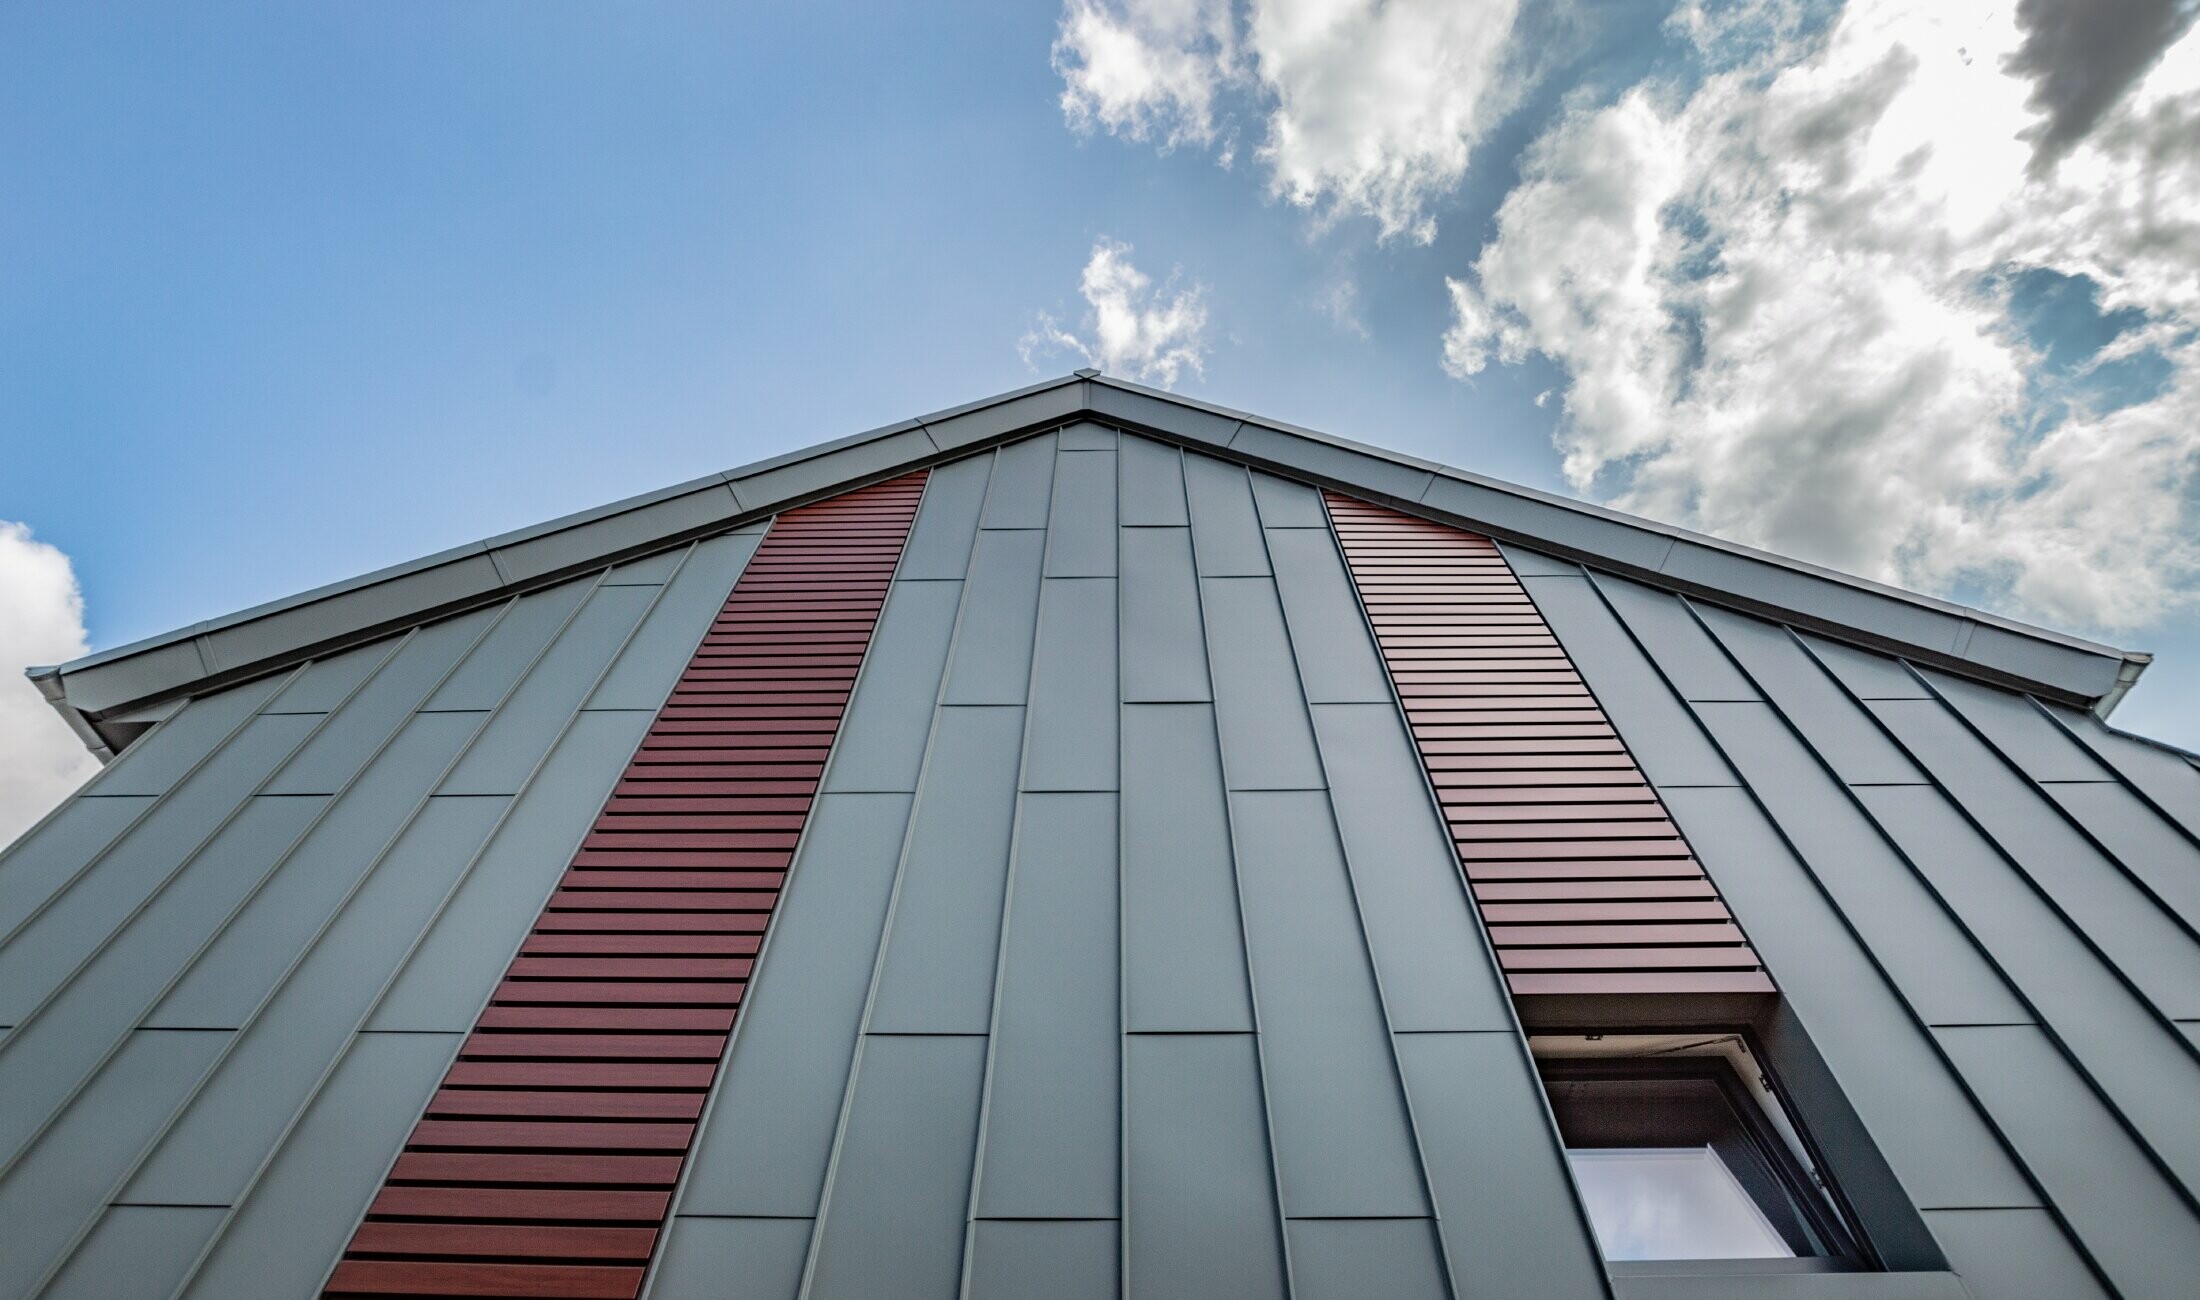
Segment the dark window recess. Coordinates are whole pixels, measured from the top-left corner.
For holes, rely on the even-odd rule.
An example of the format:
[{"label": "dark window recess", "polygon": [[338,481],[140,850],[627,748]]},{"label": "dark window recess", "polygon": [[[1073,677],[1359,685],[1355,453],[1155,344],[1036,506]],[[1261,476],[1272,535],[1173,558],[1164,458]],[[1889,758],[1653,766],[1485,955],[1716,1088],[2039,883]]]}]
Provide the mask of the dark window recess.
[{"label": "dark window recess", "polygon": [[1854,1268],[1870,1266],[1840,1207],[1839,1194],[1820,1177],[1805,1130],[1782,1104],[1776,1083],[1741,1034],[1721,1032],[1691,1035],[1538,1035],[1532,1042],[1572,1173],[1606,1258],[1614,1262],[1687,1259],[1794,1259],[1802,1266]]}]

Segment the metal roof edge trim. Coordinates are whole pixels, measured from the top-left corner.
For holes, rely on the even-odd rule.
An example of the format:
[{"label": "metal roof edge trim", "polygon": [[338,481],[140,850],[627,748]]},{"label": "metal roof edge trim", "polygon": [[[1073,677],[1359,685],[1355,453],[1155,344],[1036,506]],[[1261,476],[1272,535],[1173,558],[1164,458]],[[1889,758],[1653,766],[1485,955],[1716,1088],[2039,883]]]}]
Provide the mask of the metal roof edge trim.
[{"label": "metal roof edge trim", "polygon": [[1080,417],[1090,417],[1458,526],[1819,633],[2107,714],[2150,657],[1463,470],[1082,370],[999,395],[886,425],[433,554],[34,672],[42,692],[96,754],[112,743],[96,726],[101,717],[180,693],[228,684],[295,661],[714,533],[734,530],[819,497],[970,453]]}]

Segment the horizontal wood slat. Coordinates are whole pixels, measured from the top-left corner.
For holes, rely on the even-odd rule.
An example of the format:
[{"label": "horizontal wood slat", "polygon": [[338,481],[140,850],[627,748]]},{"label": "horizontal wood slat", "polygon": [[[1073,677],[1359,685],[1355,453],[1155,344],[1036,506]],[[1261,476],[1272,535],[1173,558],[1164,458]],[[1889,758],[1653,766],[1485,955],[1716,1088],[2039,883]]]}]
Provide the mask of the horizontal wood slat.
[{"label": "horizontal wood slat", "polygon": [[326,1285],[330,1296],[502,1296],[631,1300],[638,1290],[851,691],[925,486],[922,472],[791,511],[774,521],[506,971]]},{"label": "horizontal wood slat", "polygon": [[1513,993],[1769,992],[1772,982],[1667,812],[1492,540],[1332,493],[1325,493],[1330,518]]}]

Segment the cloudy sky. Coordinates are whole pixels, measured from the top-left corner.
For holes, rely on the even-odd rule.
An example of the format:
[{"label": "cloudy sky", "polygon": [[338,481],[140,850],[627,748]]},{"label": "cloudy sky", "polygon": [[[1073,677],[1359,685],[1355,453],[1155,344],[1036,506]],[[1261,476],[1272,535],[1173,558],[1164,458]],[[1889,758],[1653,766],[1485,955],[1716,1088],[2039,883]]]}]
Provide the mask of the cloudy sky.
[{"label": "cloudy sky", "polygon": [[973,6],[544,5],[9,6],[0,13],[0,754],[0,840],[38,814],[87,770],[15,669],[131,640],[384,564],[1084,365],[1629,510],[2162,655],[2116,718],[2125,727],[2200,747],[2200,44],[2193,0],[1678,4],[1302,0],[1089,0]]}]

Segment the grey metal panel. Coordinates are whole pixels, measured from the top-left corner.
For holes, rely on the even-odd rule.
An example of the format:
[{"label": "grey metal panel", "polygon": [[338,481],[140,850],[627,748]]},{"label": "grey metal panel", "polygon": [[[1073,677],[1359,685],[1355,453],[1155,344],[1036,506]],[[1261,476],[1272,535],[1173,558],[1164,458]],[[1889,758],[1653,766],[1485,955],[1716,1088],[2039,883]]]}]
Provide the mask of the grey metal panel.
[{"label": "grey metal panel", "polygon": [[421,707],[431,710],[481,710],[495,707],[544,648],[552,641],[596,585],[593,576],[573,580],[515,599],[497,623]]},{"label": "grey metal panel", "polygon": [[985,529],[1044,529],[1047,525],[1054,466],[1056,438],[1051,434],[1043,434],[1004,446],[998,450],[981,525]]},{"label": "grey metal panel", "polygon": [[1930,1024],[2028,1024],[2033,1018],[1916,875],[1767,704],[1744,702],[1706,702],[1694,707],[1794,847],[1803,863],[1916,1011]]},{"label": "grey metal panel", "polygon": [[2189,926],[2200,930],[2200,848],[2121,784],[2059,783],[2042,785],[2044,792],[2154,893],[2161,902]]},{"label": "grey metal panel", "polygon": [[1818,667],[1782,627],[1704,606],[1699,612],[1710,629],[1790,719],[1810,732],[1812,749],[1848,784],[1924,783],[1927,778],[1852,702],[1839,685]]},{"label": "grey metal panel", "polygon": [[2161,1023],[1936,789],[1887,786],[1857,791],[1860,799],[1970,928],[1976,942],[1996,960],[2070,1054],[2188,1187],[2200,1188],[2200,1133],[2190,1121],[2192,1099],[2200,1094],[2200,1065],[2170,1027]]},{"label": "grey metal panel", "polygon": [[1573,562],[1548,556],[1536,551],[1524,549],[1510,542],[1498,542],[1498,549],[1516,576],[1581,576],[1582,567]]},{"label": "grey metal panel", "polygon": [[633,709],[655,711],[663,706],[671,688],[695,652],[760,541],[759,534],[728,534],[698,542],[668,583],[661,597],[587,700],[587,709]]},{"label": "grey metal panel", "polygon": [[411,815],[430,786],[480,723],[480,714],[430,714],[414,717],[311,832],[148,1017],[148,1025],[170,1028],[236,1027],[271,990],[280,976]]},{"label": "grey metal panel", "polygon": [[1211,698],[1189,528],[1127,528],[1121,531],[1121,608],[1122,698],[1127,702],[1205,701]]},{"label": "grey metal panel", "polygon": [[[499,612],[486,610],[426,626],[410,637],[365,687],[345,703],[265,787],[268,794],[330,794],[339,790],[377,746],[385,742],[456,664],[460,665],[453,677],[467,672],[480,656],[461,661]],[[520,611],[514,607],[504,621]]]},{"label": "grey metal panel", "polygon": [[631,550],[673,537],[687,535],[729,521],[740,513],[741,504],[723,483],[710,483],[621,513],[506,545],[492,546],[490,552],[506,582],[517,583],[597,561],[602,557]]},{"label": "grey metal panel", "polygon": [[2105,647],[2065,643],[2062,638],[2020,625],[1998,626],[1981,614],[1975,619],[1972,633],[1960,654],[1962,659],[1986,668],[2060,688],[2090,700],[2096,699],[2113,689],[2126,661]]},{"label": "grey metal panel", "polygon": [[790,504],[801,499],[842,489],[864,479],[884,476],[915,466],[935,451],[933,442],[923,429],[912,428],[881,435],[871,442],[843,447],[836,451],[753,472],[730,471],[728,477],[744,511],[755,511]]},{"label": "grey metal panel", "polygon": [[300,669],[265,707],[266,712],[324,712],[334,709],[382,663],[401,644],[402,636],[391,636],[333,656],[316,660]]},{"label": "grey metal panel", "polygon": [[1113,428],[1090,420],[1080,420],[1063,427],[1058,432],[1061,451],[1079,450],[1114,451],[1117,441],[1117,433]]},{"label": "grey metal panel", "polygon": [[1432,476],[1416,500],[1423,507],[1440,513],[1465,526],[1523,537],[1655,572],[1677,545],[1672,537],[1619,516],[1543,499],[1503,485],[1474,481],[1439,473]]},{"label": "grey metal panel", "polygon": [[1116,456],[1107,452],[1064,450],[1057,458],[1054,500],[1045,572],[1050,577],[1115,577],[1117,540],[1116,483]]},{"label": "grey metal panel", "polygon": [[317,798],[255,799],[170,886],[120,929],[110,944],[87,961],[38,1013],[0,1043],[0,1124],[0,1157],[17,1151],[34,1126],[43,1122],[86,1075],[122,1040],[190,958],[326,802]]},{"label": "grey metal panel", "polygon": [[1180,453],[1175,447],[1133,436],[1122,437],[1119,448],[1121,480],[1120,520],[1124,526],[1189,526]]},{"label": "grey metal panel", "polygon": [[2125,1294],[2171,1296],[2187,1289],[2200,1271],[2200,1219],[2156,1169],[2038,1029],[2027,1025],[1941,1028],[1937,1034],[1982,1100],[1995,1114],[2057,1208],[2087,1246],[2098,1266]]},{"label": "grey metal panel", "polygon": [[1683,789],[1666,791],[1666,802],[1851,1102],[1918,1209],[2036,1205],[2038,1199],[1954,1081],[1951,1073],[1859,945],[1744,791],[1736,789]]},{"label": "grey metal panel", "polygon": [[814,1223],[808,1218],[753,1218],[681,1216],[668,1225],[667,1238],[649,1278],[645,1295],[651,1300],[796,1300]]},{"label": "grey metal panel", "polygon": [[1202,579],[1203,610],[1216,690],[1216,708],[1229,787],[1235,790],[1317,790],[1325,784],[1298,678],[1298,672],[1274,582],[1265,578]]},{"label": "grey metal panel", "polygon": [[1931,694],[1898,658],[1848,645],[1811,634],[1798,632],[1796,636],[1827,671],[1858,699],[1929,699]]},{"label": "grey metal panel", "polygon": [[0,1296],[15,1298],[30,1294],[40,1277],[61,1260],[78,1233],[89,1227],[105,1205],[114,1184],[229,1036],[225,1033],[175,1033],[138,1032],[0,1181],[0,1222],[6,1225],[6,1249],[0,1251]]},{"label": "grey metal panel", "polygon": [[1545,1109],[1541,1086],[1516,1032],[1399,1034],[1395,1040],[1452,1269],[1466,1295],[1574,1297],[1601,1297],[1606,1294],[1600,1253],[1578,1209],[1557,1136]]},{"label": "grey metal panel", "polygon": [[61,889],[75,873],[116,840],[154,801],[154,796],[93,797],[81,795],[67,800],[52,817],[0,852],[0,933],[7,933]]},{"label": "grey metal panel", "polygon": [[1116,798],[1111,794],[1033,793],[1021,797],[1010,899],[1001,950],[1000,996],[988,1083],[976,1215],[995,1218],[1115,1218],[1119,1212],[1119,1040]]},{"label": "grey metal panel", "polygon": [[290,1300],[313,1293],[337,1259],[460,1044],[460,1034],[365,1034],[356,1036],[326,1084],[273,1157],[184,1294],[214,1300]]},{"label": "grey metal panel", "polygon": [[1316,440],[1246,421],[1229,442],[1231,452],[1321,480],[1353,484],[1357,494],[1374,499],[1417,501],[1429,490],[1433,476],[1427,470],[1347,446]]},{"label": "grey metal panel", "polygon": [[1022,779],[1025,790],[1115,790],[1118,762],[1117,584],[1113,579],[1046,579],[1043,584],[1030,704],[1029,736]]},{"label": "grey metal panel", "polygon": [[200,638],[209,672],[227,671],[335,639],[357,629],[400,622],[429,610],[485,595],[505,580],[487,554],[463,557],[350,589],[335,597],[279,607],[227,625],[210,627]]},{"label": "grey metal panel", "polygon": [[1927,670],[1923,674],[1932,688],[2010,763],[2035,782],[2113,782],[2117,777],[2022,695]]},{"label": "grey metal panel", "polygon": [[1033,530],[981,530],[964,590],[963,607],[942,701],[948,704],[1023,704],[1027,696],[1046,532]]},{"label": "grey metal panel", "polygon": [[996,453],[986,452],[934,468],[929,473],[923,500],[906,539],[897,575],[905,579],[960,579],[966,572]]},{"label": "grey metal panel", "polygon": [[1045,422],[1067,418],[1085,411],[1087,391],[1091,386],[1078,377],[1065,377],[923,418],[926,430],[942,451]]},{"label": "grey metal panel", "polygon": [[879,791],[914,792],[955,628],[963,583],[938,581],[896,581],[892,586],[843,724],[844,735],[862,740],[836,745],[823,788],[835,792]]},{"label": "grey metal panel", "polygon": [[985,1053],[982,1036],[872,1035],[863,1044],[848,1113],[814,1247],[807,1296],[822,1300],[838,1297],[953,1297],[961,1280],[965,1222]]},{"label": "grey metal panel", "polygon": [[1329,530],[1270,529],[1267,539],[1299,673],[1307,698],[1315,703],[1392,702],[1390,682],[1365,624],[1355,588],[1350,583],[1335,541]]},{"label": "grey metal panel", "polygon": [[817,1209],[907,823],[910,799],[897,794],[827,794],[817,801],[723,1068],[715,1101],[695,1139],[688,1178],[678,1209],[682,1214],[810,1216]]},{"label": "grey metal panel", "polygon": [[1249,1031],[1253,1026],[1223,782],[1210,711],[1206,706],[1127,705],[1123,710],[1122,856],[1126,1029],[1134,1031]]},{"label": "grey metal panel", "polygon": [[599,587],[507,698],[437,792],[446,795],[514,795],[588,695],[661,591],[652,587]]},{"label": "grey metal panel", "polygon": [[1140,393],[1110,382],[1090,384],[1088,400],[1093,412],[1118,417],[1128,422],[1166,430],[1175,436],[1220,447],[1228,444],[1242,422],[1238,417],[1215,408],[1179,400],[1157,394]]},{"label": "grey metal panel", "polygon": [[130,1184],[128,1199],[142,1203],[227,1204],[243,1191],[257,1165],[276,1149],[284,1126],[313,1095],[330,1064],[338,1058],[403,956],[462,872],[507,801],[487,798],[433,799],[257,1015]]},{"label": "grey metal panel", "polygon": [[1675,540],[1667,557],[1657,568],[1662,575],[1737,598],[1757,601],[1777,609],[1808,609],[1817,617],[1865,632],[1944,653],[1955,654],[1965,627],[1973,625],[1964,609],[1944,603],[1886,598],[1892,589],[1874,590],[1844,575],[1792,565],[1767,563],[1762,554],[1684,537]]},{"label": "grey metal panel", "polygon": [[1280,1297],[1287,1295],[1280,1224],[1263,1117],[1259,1069],[1252,1035],[1134,1034],[1126,1039],[1127,1246],[1128,1294],[1143,1298]]},{"label": "grey metal panel", "polygon": [[2116,730],[2094,715],[2056,706],[2044,706],[2096,754],[2115,769],[2120,778],[2142,794],[2166,817],[2172,819],[2196,839],[2200,839],[2200,770],[2182,754]]},{"label": "grey metal panel", "polygon": [[1463,1030],[1512,1031],[1508,995],[1483,946],[1454,849],[1427,791],[1417,756],[1394,705],[1316,705],[1312,713],[1328,767],[1334,810],[1394,1030],[1400,1031]]},{"label": "grey metal panel", "polygon": [[1008,1221],[982,1219],[974,1223],[967,1295],[972,1300],[1031,1300],[1034,1296],[1054,1300],[1115,1300],[1120,1296],[1118,1224],[1114,1220]]},{"label": "grey metal panel", "polygon": [[[1292,1295],[1298,1300],[1361,1300],[1369,1295],[1408,1300],[1449,1300],[1451,1293],[1439,1254],[1434,1223],[1427,1219],[1301,1219],[1290,1220],[1286,1226],[1293,1268]],[[1539,1288],[1536,1295],[1550,1294]]]},{"label": "grey metal panel", "polygon": [[191,686],[210,671],[200,650],[197,634],[201,624],[171,632],[170,637],[117,648],[124,653],[111,660],[96,660],[67,668],[60,674],[69,706],[83,714],[96,714]]},{"label": "grey metal panel", "polygon": [[112,1206],[42,1294],[48,1300],[112,1300],[169,1295],[225,1216],[223,1210],[214,1207]]},{"label": "grey metal panel", "polygon": [[47,995],[195,855],[319,718],[307,715],[257,716],[97,861],[0,946],[0,1023],[20,1024],[28,1010]]},{"label": "grey metal panel", "polygon": [[1329,528],[1328,516],[1320,492],[1309,485],[1255,471],[1250,475],[1262,526],[1266,528]]},{"label": "grey metal panel", "polygon": [[2078,1300],[2109,1295],[2070,1243],[2060,1226],[2045,1209],[1948,1209],[1924,1212],[1924,1217],[1966,1286],[1967,1293],[1979,1300]]},{"label": "grey metal panel", "polygon": [[[1608,575],[1594,575],[1595,585],[1663,671],[1675,691],[1686,701],[1762,699],[1758,690],[1721,650],[1680,597]],[[1776,635],[1784,635],[1778,628],[1764,625]]]},{"label": "grey metal panel", "polygon": [[2200,1016],[2200,948],[2174,919],[1970,733],[1937,701],[1876,701],[1868,705],[1942,786],[2081,931],[2165,1014],[2179,1019]]},{"label": "grey metal panel", "polygon": [[167,792],[226,740],[285,682],[279,674],[189,701],[181,710],[154,729],[93,779],[86,792],[102,796],[125,795],[159,795]]},{"label": "grey metal panel", "polygon": [[1260,1047],[1286,1215],[1294,1217],[1422,1217],[1430,1213],[1382,1005],[1355,915],[1355,907],[1326,796],[1315,791],[1231,794],[1247,935],[1260,1017]]},{"label": "grey metal panel", "polygon": [[1184,468],[1198,572],[1201,577],[1269,575],[1270,571],[1260,521],[1253,499],[1247,470],[1238,464],[1187,453]]},{"label": "grey metal panel", "polygon": [[1023,709],[984,707],[940,709],[925,779],[916,804],[889,925],[869,1027],[872,1032],[985,1034],[989,1023],[1014,811]]},{"label": "grey metal panel", "polygon": [[1603,601],[1584,578],[1525,577],[1520,580],[1649,780],[1658,787],[1736,785],[1736,778]]},{"label": "grey metal panel", "polygon": [[[1676,1268],[1699,1267],[1708,1271],[1616,1276],[1612,1281],[1619,1300],[1974,1300],[1957,1275],[1949,1272],[1837,1272],[1715,1271],[1723,1260],[1704,1265],[1679,1264]],[[1980,1292],[1979,1296],[2001,1296],[2003,1292]]]},{"label": "grey metal panel", "polygon": [[678,570],[689,550],[688,546],[677,546],[639,559],[616,565],[604,580],[606,585],[662,585],[669,581]]},{"label": "grey metal panel", "polygon": [[475,865],[426,933],[368,1022],[369,1029],[458,1032],[469,1029],[606,800],[652,718],[639,712],[582,712],[531,780]]}]

